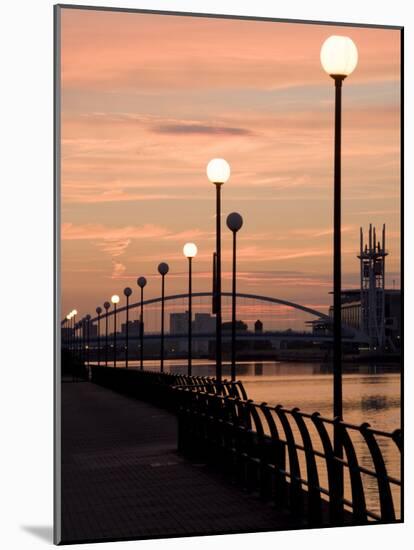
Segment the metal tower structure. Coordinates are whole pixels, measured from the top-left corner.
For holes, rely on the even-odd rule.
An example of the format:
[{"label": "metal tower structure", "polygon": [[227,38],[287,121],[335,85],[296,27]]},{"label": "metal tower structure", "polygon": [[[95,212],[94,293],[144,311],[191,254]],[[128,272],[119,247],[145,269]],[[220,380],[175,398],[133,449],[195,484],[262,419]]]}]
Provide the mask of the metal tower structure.
[{"label": "metal tower structure", "polygon": [[370,343],[370,349],[382,348],[385,343],[385,258],[388,254],[385,249],[385,223],[382,229],[382,242],[376,240],[376,229],[370,223],[369,230],[368,242],[364,244],[364,238],[362,226],[360,229],[360,253],[358,257],[360,261],[361,314],[361,319],[360,328],[368,335]]}]

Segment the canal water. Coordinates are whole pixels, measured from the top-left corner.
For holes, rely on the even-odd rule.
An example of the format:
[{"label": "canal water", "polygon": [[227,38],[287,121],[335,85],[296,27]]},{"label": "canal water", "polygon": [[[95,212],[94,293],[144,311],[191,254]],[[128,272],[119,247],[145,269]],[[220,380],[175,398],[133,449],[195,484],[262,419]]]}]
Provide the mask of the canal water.
[{"label": "canal water", "polygon": [[[332,373],[326,365],[309,363],[277,362],[241,362],[237,364],[237,376],[243,383],[249,398],[259,403],[266,402],[270,405],[280,404],[287,408],[297,407],[306,412],[318,411],[323,416],[332,417]],[[401,426],[400,403],[401,377],[398,365],[353,365],[344,366],[343,383],[343,399],[344,421],[354,424],[367,422],[374,428],[391,432]],[[400,455],[393,442],[379,439],[380,444],[389,474],[400,479]],[[367,508],[378,512],[377,481],[368,475],[363,475],[363,482],[367,492]],[[368,468],[372,468],[370,454],[362,438],[356,435],[353,439],[360,464]],[[206,360],[194,360],[192,370],[194,376],[215,376],[214,362]],[[187,374],[187,365],[185,360],[169,360],[164,362],[164,371]],[[159,370],[159,361],[145,361],[145,370]],[[394,504],[398,514],[400,509],[399,489],[393,488]],[[230,379],[230,367],[228,363],[223,364],[223,378]],[[326,475],[321,468],[321,484],[326,483]],[[346,482],[346,496],[350,496],[350,484]],[[138,362],[132,361],[129,366],[136,367]],[[306,466],[301,456],[302,467]]]}]

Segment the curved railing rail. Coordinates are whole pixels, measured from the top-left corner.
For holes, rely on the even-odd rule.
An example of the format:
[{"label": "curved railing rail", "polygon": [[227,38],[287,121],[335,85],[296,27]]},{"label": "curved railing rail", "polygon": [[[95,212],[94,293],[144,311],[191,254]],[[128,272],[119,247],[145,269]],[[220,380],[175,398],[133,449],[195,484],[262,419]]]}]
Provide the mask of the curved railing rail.
[{"label": "curved railing rail", "polygon": [[[174,389],[177,395],[179,411],[179,450],[183,453],[211,463],[229,473],[249,491],[257,491],[263,499],[272,500],[276,507],[287,509],[296,516],[303,517],[305,522],[310,525],[364,524],[372,521],[388,523],[400,520],[398,504],[401,493],[401,480],[389,474],[381,448],[385,445],[394,445],[397,452],[401,452],[402,440],[401,429],[390,433],[371,428],[368,424],[356,425],[323,417],[317,412],[310,414],[301,411],[297,408],[287,409],[280,405],[274,407],[232,395],[224,395],[219,392],[176,385]],[[369,456],[370,467],[362,464],[355,447],[356,438],[361,438],[366,447],[365,462]],[[343,451],[342,458],[334,455],[333,432],[337,431]],[[379,505],[371,510],[367,505],[367,491],[371,502],[377,497]],[[376,479],[377,490],[367,483],[367,478]]]}]

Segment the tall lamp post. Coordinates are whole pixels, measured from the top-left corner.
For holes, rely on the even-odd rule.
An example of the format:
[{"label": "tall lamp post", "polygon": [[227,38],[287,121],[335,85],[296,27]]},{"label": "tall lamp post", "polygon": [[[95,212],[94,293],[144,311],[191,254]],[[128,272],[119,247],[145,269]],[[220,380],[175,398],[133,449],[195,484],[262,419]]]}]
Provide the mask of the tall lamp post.
[{"label": "tall lamp post", "polygon": [[86,324],[86,360],[88,368],[89,368],[90,360],[90,321],[91,317],[88,313],[85,318]]},{"label": "tall lamp post", "polygon": [[78,329],[78,322],[73,324],[73,350],[74,358],[78,359],[78,337],[77,333]]},{"label": "tall lamp post", "polygon": [[80,322],[81,322],[81,362],[82,366],[84,366],[86,353],[85,354],[86,348],[86,332],[85,327],[86,321],[85,317],[83,317]]},{"label": "tall lamp post", "polygon": [[117,303],[118,305],[120,299],[118,295],[113,295],[111,298],[111,302],[113,303],[114,307],[114,335],[113,339],[114,345],[114,368],[116,368],[117,354]]},{"label": "tall lamp post", "polygon": [[96,309],[96,312],[98,316],[97,325],[97,345],[98,343],[97,352],[97,363],[99,367],[100,365],[100,356],[101,346],[100,327],[100,321],[102,310],[102,308],[98,306]]},{"label": "tall lamp post", "polygon": [[71,343],[72,351],[74,354],[75,342],[75,324],[76,316],[78,313],[76,309],[73,309],[71,313],[70,312],[71,318],[71,337],[72,345]]},{"label": "tall lamp post", "polygon": [[[335,124],[334,147],[334,220],[333,243],[333,414],[336,419],[342,420],[343,416],[342,383],[342,346],[341,313],[341,135],[342,85],[344,80],[356,67],[358,60],[358,51],[352,40],[347,37],[334,35],[329,37],[322,45],[320,56],[322,67],[333,79],[335,84]],[[338,462],[335,479],[335,499],[342,503],[344,491],[344,478],[342,462]],[[334,454],[340,461],[343,457],[343,450],[341,432],[335,424],[333,433],[334,443]],[[342,517],[342,508],[338,515]]]},{"label": "tall lamp post", "polygon": [[143,349],[144,326],[144,315],[143,308],[144,288],[148,282],[145,277],[142,276],[137,279],[137,283],[140,288],[141,293],[140,296],[140,323],[139,328],[140,334],[140,369],[143,370],[143,355],[144,347]]},{"label": "tall lamp post", "polygon": [[106,301],[104,304],[105,314],[105,365],[107,368],[108,364],[108,311],[110,307],[110,302]]},{"label": "tall lamp post", "polygon": [[77,351],[78,361],[81,362],[82,360],[82,320],[80,319],[77,323]]},{"label": "tall lamp post", "polygon": [[125,365],[127,369],[128,367],[128,360],[129,350],[128,346],[129,326],[129,298],[132,294],[132,290],[130,287],[126,287],[123,292],[126,297],[126,333],[125,354]]},{"label": "tall lamp post", "polygon": [[183,248],[184,255],[188,260],[188,372],[188,376],[192,376],[192,260],[197,254],[197,246],[193,243],[186,243]]},{"label": "tall lamp post", "polygon": [[63,344],[65,349],[69,351],[71,346],[70,339],[71,321],[72,317],[71,313],[68,313],[62,324],[62,334],[65,334],[65,337],[63,339]]},{"label": "tall lamp post", "polygon": [[224,159],[216,158],[210,161],[207,166],[207,177],[216,187],[216,255],[215,272],[216,276],[215,281],[216,299],[215,303],[216,309],[216,380],[220,383],[222,379],[222,320],[221,297],[221,186],[230,178],[230,166]]},{"label": "tall lamp post", "polygon": [[161,331],[160,354],[160,371],[163,372],[164,370],[164,309],[165,303],[164,305],[165,299],[165,275],[169,272],[169,267],[167,263],[163,262],[158,265],[158,270],[162,277],[161,298]]},{"label": "tall lamp post", "polygon": [[66,332],[65,344],[67,349],[70,353],[72,345],[72,321],[73,315],[71,311],[66,317],[64,324],[67,327]]},{"label": "tall lamp post", "polygon": [[236,237],[237,233],[241,228],[243,224],[243,217],[238,213],[234,212],[229,214],[226,221],[227,223],[227,227],[233,232],[233,246],[232,269],[232,322],[231,329],[232,327],[231,340],[231,379],[234,383],[236,379]]},{"label": "tall lamp post", "polygon": [[326,73],[333,78],[335,85],[335,124],[334,147],[334,212],[333,253],[333,375],[334,379],[333,388],[333,415],[342,421],[343,415],[342,392],[342,346],[341,323],[341,116],[342,86],[344,79],[352,73],[358,64],[358,52],[354,43],[349,37],[333,35],[326,39],[321,48],[320,57],[322,66]]}]

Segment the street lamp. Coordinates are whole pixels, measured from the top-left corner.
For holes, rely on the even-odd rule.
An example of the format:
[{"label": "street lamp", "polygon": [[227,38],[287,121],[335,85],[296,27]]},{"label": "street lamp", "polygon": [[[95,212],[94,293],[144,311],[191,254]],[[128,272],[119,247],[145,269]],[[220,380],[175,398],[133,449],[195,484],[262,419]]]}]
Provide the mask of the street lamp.
[{"label": "street lamp", "polygon": [[161,331],[160,354],[160,371],[163,372],[164,368],[164,312],[165,290],[165,275],[169,272],[169,267],[167,263],[163,262],[158,265],[158,271],[162,276],[161,309]]},{"label": "street lamp", "polygon": [[113,295],[111,298],[111,302],[113,303],[114,307],[114,339],[113,337],[114,345],[114,368],[116,368],[117,352],[117,344],[116,340],[117,340],[116,336],[117,326],[117,303],[118,305],[120,299],[118,295]]},{"label": "street lamp", "polygon": [[98,350],[97,359],[98,366],[100,366],[100,353],[101,347],[100,328],[100,317],[102,312],[102,308],[98,306],[96,309],[96,312],[98,316],[97,333]]},{"label": "street lamp", "polygon": [[65,320],[65,325],[67,325],[66,336],[65,342],[67,347],[68,351],[72,354],[74,350],[74,334],[73,336],[74,330],[74,319],[77,313],[77,310],[73,310],[67,314]]},{"label": "street lamp", "polygon": [[353,72],[358,62],[358,51],[355,44],[349,37],[332,35],[323,42],[320,54],[321,63],[324,70],[335,80],[335,126],[334,149],[334,222],[333,245],[333,374],[334,378],[333,391],[333,415],[342,421],[343,416],[342,393],[342,358],[341,313],[341,116],[342,84],[345,78]]},{"label": "street lamp", "polygon": [[106,312],[105,315],[105,366],[108,366],[108,311],[110,307],[110,302],[106,301],[104,304],[104,308]]},{"label": "street lamp", "polygon": [[216,187],[216,271],[215,269],[216,277],[215,283],[216,297],[215,303],[216,309],[216,379],[220,384],[222,377],[222,322],[221,299],[221,186],[230,178],[230,166],[224,159],[216,158],[210,161],[207,166],[207,177]]},{"label": "street lamp", "polygon": [[[70,340],[71,320],[72,316],[70,312],[69,314],[67,314],[62,324],[62,341],[64,349],[69,350],[70,352],[71,343],[70,345]],[[65,336],[63,339],[63,334],[65,334]],[[65,331],[64,333],[64,329],[66,329]]]},{"label": "street lamp", "polygon": [[83,317],[80,322],[81,324],[81,362],[82,366],[84,366],[86,353],[85,354],[86,348],[85,350],[86,344],[86,338],[85,321],[85,317]]},{"label": "street lamp", "polygon": [[78,346],[77,337],[78,323],[74,323],[73,326],[73,346],[72,344],[73,352],[73,358],[74,360],[77,359],[78,353]]},{"label": "street lamp", "polygon": [[80,319],[77,323],[77,357],[79,362],[81,362],[82,358],[82,320]]},{"label": "street lamp", "polygon": [[85,318],[86,324],[86,360],[88,368],[89,368],[90,350],[89,351],[90,345],[90,321],[91,317],[88,313]]},{"label": "street lamp", "polygon": [[188,267],[189,271],[188,284],[188,350],[188,376],[192,376],[192,260],[197,254],[197,246],[193,243],[186,243],[183,248],[184,257],[188,258]]},{"label": "street lamp", "polygon": [[227,223],[227,227],[233,232],[233,250],[232,273],[232,323],[231,346],[231,379],[234,383],[236,379],[236,235],[243,225],[243,219],[241,215],[235,212],[229,214],[226,221]]},{"label": "street lamp", "polygon": [[143,370],[143,347],[144,325],[143,302],[144,292],[144,288],[148,282],[145,277],[142,276],[137,279],[137,283],[140,288],[141,292],[140,301],[140,328],[139,326],[140,332],[140,369]]},{"label": "street lamp", "polygon": [[74,352],[75,342],[75,324],[76,316],[78,313],[76,309],[73,309],[70,314],[71,316],[71,325],[72,323],[70,338],[71,336],[72,344],[72,352]]},{"label": "street lamp", "polygon": [[129,322],[129,298],[132,294],[132,290],[130,287],[126,287],[123,292],[126,297],[126,334],[125,355],[125,365],[127,369],[128,367],[128,356],[129,352],[128,348],[128,344]]}]

